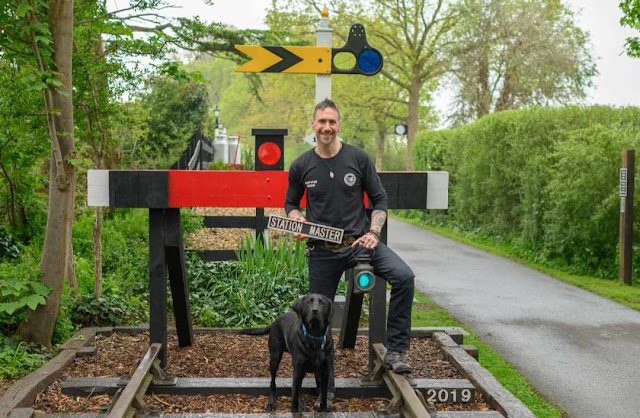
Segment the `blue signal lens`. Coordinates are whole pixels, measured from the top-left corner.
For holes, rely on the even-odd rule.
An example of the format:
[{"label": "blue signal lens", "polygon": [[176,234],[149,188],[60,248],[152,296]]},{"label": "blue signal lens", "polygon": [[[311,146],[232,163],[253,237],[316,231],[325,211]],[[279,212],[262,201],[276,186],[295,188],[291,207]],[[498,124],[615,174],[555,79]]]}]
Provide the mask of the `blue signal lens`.
[{"label": "blue signal lens", "polygon": [[374,281],[373,275],[369,272],[363,272],[358,275],[358,286],[362,289],[368,289],[373,283],[373,279]]},{"label": "blue signal lens", "polygon": [[358,65],[360,69],[364,72],[369,74],[374,73],[380,70],[382,61],[381,55],[377,52],[373,50],[364,50],[358,57]]}]

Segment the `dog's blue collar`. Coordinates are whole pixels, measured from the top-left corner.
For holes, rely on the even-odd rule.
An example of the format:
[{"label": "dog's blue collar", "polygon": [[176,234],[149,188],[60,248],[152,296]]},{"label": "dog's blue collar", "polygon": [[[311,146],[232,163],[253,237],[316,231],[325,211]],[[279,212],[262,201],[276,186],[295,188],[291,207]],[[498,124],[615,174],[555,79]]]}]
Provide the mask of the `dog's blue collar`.
[{"label": "dog's blue collar", "polygon": [[316,336],[309,334],[307,329],[304,323],[301,323],[302,327],[303,335],[308,338],[318,341],[323,341],[324,343],[326,336],[326,334],[322,334],[321,336]]}]

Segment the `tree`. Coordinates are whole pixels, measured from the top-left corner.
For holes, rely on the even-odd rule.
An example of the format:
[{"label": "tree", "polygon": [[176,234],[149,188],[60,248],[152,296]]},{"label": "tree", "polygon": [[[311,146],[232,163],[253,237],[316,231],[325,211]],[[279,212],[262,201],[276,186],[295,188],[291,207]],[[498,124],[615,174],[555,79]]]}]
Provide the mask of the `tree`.
[{"label": "tree", "polygon": [[[442,75],[449,69],[449,51],[451,44],[450,33],[456,22],[457,9],[449,6],[448,0],[381,0],[373,2],[341,1],[332,2],[332,25],[345,26],[354,22],[361,22],[365,27],[369,43],[381,51],[384,58],[384,67],[381,75],[398,87],[401,93],[392,97],[385,97],[385,100],[397,102],[406,105],[406,114],[405,119],[408,125],[407,150],[407,170],[413,170],[412,144],[420,122],[421,107],[426,106],[430,98],[429,93],[433,91]],[[324,3],[314,0],[288,0],[282,9],[289,10],[296,6],[309,15],[313,10],[318,17]],[[342,38],[342,42],[346,41],[347,31],[334,31],[334,35]],[[405,115],[397,114],[395,116],[401,119]]]},{"label": "tree", "polygon": [[[640,1],[636,0],[621,0],[619,4],[620,9],[623,11],[623,16],[621,19],[621,25],[640,31]],[[636,58],[640,57],[640,37],[636,36],[627,38],[626,42],[627,54],[632,57]]]},{"label": "tree", "polygon": [[526,0],[465,0],[459,7],[460,20],[453,33],[457,45],[453,52],[452,80],[456,89],[454,123],[466,123],[494,111],[513,109],[532,104],[566,103],[585,96],[585,89],[591,85],[591,79],[596,73],[595,65],[587,46],[588,35],[574,24],[572,13],[558,1],[552,0],[534,2]]},{"label": "tree", "polygon": [[131,158],[146,168],[156,167],[161,168],[167,168],[179,158],[194,133],[203,129],[208,109],[208,94],[206,86],[200,82],[189,80],[178,80],[165,76],[155,76],[150,82],[151,90],[141,97],[142,104],[149,108],[149,130],[147,136],[136,147],[131,149]]},{"label": "tree", "polygon": [[42,282],[51,288],[46,305],[39,305],[36,310],[29,310],[26,321],[19,326],[18,333],[26,340],[49,346],[58,311],[63,282],[67,271],[74,203],[76,177],[75,168],[70,160],[75,155],[73,120],[72,81],[73,17],[74,5],[72,0],[53,0],[49,3],[14,0],[6,3],[0,9],[0,47],[4,59],[29,71],[28,78],[33,89],[41,91],[46,112],[51,150],[49,177],[49,204],[44,244],[41,262]]},{"label": "tree", "polygon": [[[84,132],[95,132],[100,134],[83,144],[80,151],[100,158],[100,152],[92,154],[86,150],[107,150],[111,138],[108,112],[103,113],[100,104],[114,101],[113,93],[130,83],[133,77],[123,76],[132,73],[128,66],[122,65],[98,69],[104,63],[113,63],[115,58],[144,56],[154,59],[163,59],[178,47],[198,52],[229,54],[239,60],[241,55],[232,48],[234,44],[258,40],[267,35],[261,31],[237,31],[220,24],[205,24],[197,19],[167,19],[157,12],[164,7],[162,0],[133,0],[127,8],[111,12],[106,11],[106,1],[79,2],[76,9],[72,0],[8,0],[0,3],[0,58],[12,68],[27,72],[23,77],[30,88],[41,94],[51,150],[49,182],[49,204],[41,264],[42,282],[51,286],[51,291],[45,305],[29,312],[27,319],[19,328],[19,333],[28,341],[48,345],[57,316],[64,279],[73,270],[71,238],[76,180],[76,165],[81,161],[76,152],[74,111],[79,111],[82,118],[77,126],[82,130],[85,121],[95,129],[87,128]],[[77,53],[75,66],[86,70],[76,89],[73,83],[73,50]],[[74,98],[81,95],[78,109],[74,109]],[[91,25],[94,30],[82,30]],[[74,22],[74,11],[79,19]],[[86,53],[93,48],[94,54]]]},{"label": "tree", "polygon": [[41,209],[40,196],[35,192],[45,184],[41,170],[48,147],[42,138],[46,136],[46,113],[38,110],[42,97],[38,91],[30,90],[31,84],[24,79],[29,73],[20,67],[10,65],[6,62],[0,62],[0,208],[0,218],[6,219],[15,236],[19,236],[23,242],[28,242],[38,229],[38,222],[45,214]]}]

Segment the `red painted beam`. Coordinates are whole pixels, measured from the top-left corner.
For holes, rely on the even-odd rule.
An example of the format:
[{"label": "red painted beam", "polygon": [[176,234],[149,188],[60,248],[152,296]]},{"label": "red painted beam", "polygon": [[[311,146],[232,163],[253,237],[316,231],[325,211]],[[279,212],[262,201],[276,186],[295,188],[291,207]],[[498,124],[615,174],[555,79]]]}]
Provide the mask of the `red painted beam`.
[{"label": "red painted beam", "polygon": [[288,171],[201,171],[169,170],[169,207],[256,207],[279,208],[284,207],[286,191],[288,186]]}]

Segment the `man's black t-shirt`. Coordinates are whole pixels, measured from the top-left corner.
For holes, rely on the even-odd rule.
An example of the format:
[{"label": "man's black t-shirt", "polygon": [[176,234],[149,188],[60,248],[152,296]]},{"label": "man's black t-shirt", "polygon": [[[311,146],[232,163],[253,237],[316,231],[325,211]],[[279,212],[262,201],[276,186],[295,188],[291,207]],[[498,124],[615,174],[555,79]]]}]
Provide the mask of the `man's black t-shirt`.
[{"label": "man's black t-shirt", "polygon": [[[298,157],[292,164],[289,171],[289,185],[286,196],[285,208],[287,215],[294,209],[300,209],[300,201],[305,191],[307,195],[307,208],[306,217],[308,221],[343,229],[346,236],[359,236],[369,231],[369,222],[366,216],[363,195],[365,190],[370,200],[372,210],[388,211],[388,201],[386,192],[383,188],[375,167],[368,154],[359,148],[342,143],[340,151],[332,158],[324,159],[317,155],[313,148]],[[329,176],[332,170],[334,177]]]}]

